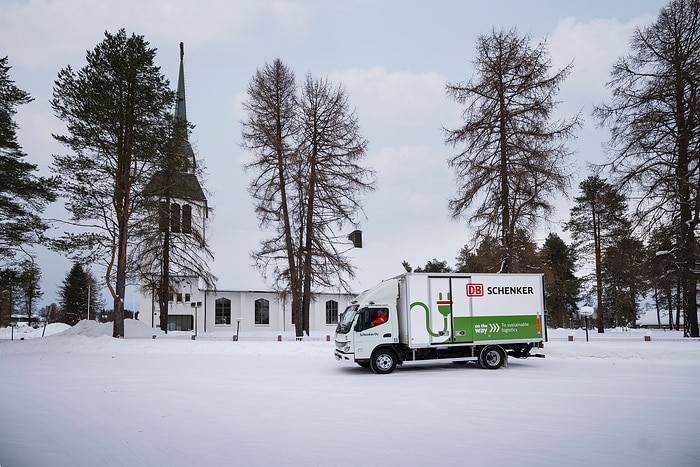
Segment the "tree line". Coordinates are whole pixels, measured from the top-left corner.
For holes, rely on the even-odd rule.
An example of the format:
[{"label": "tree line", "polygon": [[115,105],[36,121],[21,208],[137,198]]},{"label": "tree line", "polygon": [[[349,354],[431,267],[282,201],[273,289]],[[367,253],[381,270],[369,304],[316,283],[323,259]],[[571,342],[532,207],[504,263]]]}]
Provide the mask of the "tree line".
[{"label": "tree line", "polygon": [[[695,229],[700,218],[699,185],[698,89],[700,81],[700,0],[671,0],[650,25],[635,30],[630,41],[630,53],[614,63],[608,84],[612,97],[594,107],[593,118],[610,132],[606,163],[590,168],[592,174],[582,182],[565,227],[574,239],[570,246],[551,234],[538,249],[531,240],[532,231],[552,216],[555,197],[568,195],[573,178],[570,143],[584,120],[580,114],[554,121],[557,93],[574,65],[553,71],[546,41],[536,44],[516,30],[494,30],[477,38],[473,75],[465,81],[446,84],[447,95],[463,107],[461,125],[445,129],[445,143],[457,152],[446,161],[454,172],[457,190],[449,205],[453,219],[466,220],[472,237],[458,258],[458,268],[505,273],[541,270],[548,279],[548,303],[553,324],[564,324],[582,297],[597,308],[598,329],[632,322],[641,296],[652,293],[658,306],[683,316],[687,335],[698,337],[697,306],[698,250]],[[128,277],[160,277],[160,301],[169,293],[162,258],[169,256],[169,241],[164,237],[161,204],[148,194],[170,192],[164,185],[150,191],[145,189],[159,172],[163,181],[171,171],[195,170],[180,149],[192,125],[169,116],[177,97],[154,63],[155,52],[142,37],[120,31],[87,53],[87,65],[76,72],[69,66],[59,72],[51,103],[57,117],[66,123],[67,134],[54,136],[72,152],[54,157],[54,178],[37,177],[15,140],[14,108],[31,98],[9,81],[7,58],[0,62],[0,84],[3,88],[1,163],[19,174],[20,185],[2,184],[0,250],[5,270],[19,257],[27,259],[29,246],[43,242],[73,254],[84,264],[101,261],[115,311],[114,337],[123,337],[124,290]],[[290,294],[297,335],[308,332],[308,308],[316,288],[346,287],[355,270],[346,256],[344,232],[359,225],[363,197],[374,189],[376,174],[361,163],[368,148],[343,86],[309,75],[298,87],[293,71],[278,59],[256,71],[248,84],[247,117],[242,123],[242,147],[253,156],[244,168],[251,176],[249,191],[262,229],[270,234],[252,254],[254,263],[282,294]],[[48,241],[40,212],[59,195],[66,199],[76,231]],[[146,251],[160,266],[147,272],[129,266]],[[589,281],[572,275],[585,258],[593,265]]]}]

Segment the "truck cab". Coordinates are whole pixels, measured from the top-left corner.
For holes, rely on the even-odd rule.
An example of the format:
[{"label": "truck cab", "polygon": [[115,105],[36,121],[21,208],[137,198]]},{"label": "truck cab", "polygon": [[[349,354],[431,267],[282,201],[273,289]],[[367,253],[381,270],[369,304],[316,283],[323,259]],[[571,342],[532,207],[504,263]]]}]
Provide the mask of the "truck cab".
[{"label": "truck cab", "polygon": [[398,281],[394,279],[390,279],[383,282],[377,287],[358,296],[346,309],[341,315],[336,331],[335,341],[336,345],[335,356],[337,360],[353,361],[362,366],[370,366],[370,359],[374,351],[379,348],[391,346],[399,342],[399,325],[397,311]]}]

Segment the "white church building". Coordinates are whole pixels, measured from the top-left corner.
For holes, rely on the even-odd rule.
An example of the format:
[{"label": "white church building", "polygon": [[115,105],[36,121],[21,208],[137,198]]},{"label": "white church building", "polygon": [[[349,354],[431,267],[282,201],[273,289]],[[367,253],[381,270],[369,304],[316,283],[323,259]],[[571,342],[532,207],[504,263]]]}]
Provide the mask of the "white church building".
[{"label": "white church building", "polygon": [[[279,333],[294,332],[295,327],[291,314],[291,300],[283,294],[272,291],[212,289],[206,287],[200,277],[184,276],[171,277],[171,282],[167,321],[168,331],[186,331],[197,335],[203,333],[230,334],[237,337],[239,333],[262,332]],[[178,175],[180,196],[159,196],[159,191],[154,191],[160,198],[161,210],[160,229],[193,243],[204,238],[207,215],[207,200],[193,169]],[[350,294],[336,293],[317,293],[309,307],[309,334],[332,334],[337,324],[339,316],[355,296]],[[138,319],[154,328],[160,328],[161,315],[157,297],[153,286],[141,283]],[[187,122],[184,81],[184,45],[180,44],[181,49],[175,117]],[[194,167],[194,153],[186,135],[179,144],[178,154],[191,158]],[[155,257],[144,261],[157,262]]]},{"label": "white church building", "polygon": [[[199,280],[195,277],[180,277],[175,280],[176,287],[168,306],[168,331],[190,331],[194,334],[211,333],[236,336],[240,333],[260,332],[281,333],[294,332],[295,327],[291,314],[291,304],[288,298],[277,292],[248,290],[208,290],[199,287]],[[322,293],[317,295],[310,305],[309,316],[309,331],[311,335],[332,335],[338,321],[339,314],[347,307],[355,296],[348,294]],[[139,319],[155,328],[159,328],[160,323],[159,306],[152,293],[142,290],[139,311]]]}]

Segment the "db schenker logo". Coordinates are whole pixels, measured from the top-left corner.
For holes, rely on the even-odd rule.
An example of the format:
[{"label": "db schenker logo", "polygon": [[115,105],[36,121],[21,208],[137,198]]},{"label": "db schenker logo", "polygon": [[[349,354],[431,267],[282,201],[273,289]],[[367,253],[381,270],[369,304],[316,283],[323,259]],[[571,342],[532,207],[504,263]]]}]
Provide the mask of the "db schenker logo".
[{"label": "db schenker logo", "polygon": [[466,295],[469,297],[479,297],[484,296],[484,285],[482,284],[466,284]]}]

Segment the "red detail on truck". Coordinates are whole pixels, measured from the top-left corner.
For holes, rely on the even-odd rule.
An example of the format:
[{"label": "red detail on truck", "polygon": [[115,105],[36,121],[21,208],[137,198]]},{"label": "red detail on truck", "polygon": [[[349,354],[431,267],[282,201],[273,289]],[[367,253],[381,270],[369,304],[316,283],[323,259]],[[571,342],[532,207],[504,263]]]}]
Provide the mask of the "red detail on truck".
[{"label": "red detail on truck", "polygon": [[466,296],[471,297],[479,297],[484,296],[484,285],[482,284],[466,284]]}]

